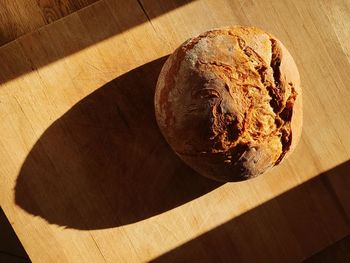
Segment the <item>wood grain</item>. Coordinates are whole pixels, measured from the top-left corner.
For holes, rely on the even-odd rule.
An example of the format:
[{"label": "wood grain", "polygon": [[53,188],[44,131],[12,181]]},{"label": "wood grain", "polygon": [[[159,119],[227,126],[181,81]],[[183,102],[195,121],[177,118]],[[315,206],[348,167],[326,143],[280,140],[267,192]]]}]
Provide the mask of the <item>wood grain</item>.
[{"label": "wood grain", "polygon": [[[346,32],[349,13],[346,1],[302,1],[206,0],[190,1],[170,0],[165,3],[154,0],[101,0],[5,45],[0,48],[0,192],[0,203],[29,256],[35,262],[141,262],[168,259],[168,255],[180,255],[184,261],[192,257],[194,252],[223,261],[250,262],[259,256],[264,262],[298,261],[307,258],[349,234],[349,176],[350,142],[349,91],[350,69]],[[220,185],[196,174],[179,160],[162,138],[154,121],[153,100],[154,87],[162,64],[167,55],[188,38],[212,27],[226,26],[232,24],[250,24],[264,28],[280,38],[293,55],[300,70],[304,92],[304,127],[301,141],[294,154],[286,161],[264,176],[245,182]]]},{"label": "wood grain", "polygon": [[45,23],[40,9],[35,0],[27,1],[15,1],[7,0],[5,1],[0,1],[0,46],[11,41],[24,34],[32,31],[46,24]]},{"label": "wood grain", "polygon": [[88,6],[93,3],[99,1],[97,0],[74,0],[76,1],[68,0],[36,0],[37,4],[40,8],[42,12],[46,24],[48,24],[58,19],[66,16],[84,7]]},{"label": "wood grain", "polygon": [[24,1],[18,0],[5,0],[0,2],[0,46],[5,44],[25,34],[33,31],[43,26],[68,15],[97,1],[98,0],[28,0]]}]

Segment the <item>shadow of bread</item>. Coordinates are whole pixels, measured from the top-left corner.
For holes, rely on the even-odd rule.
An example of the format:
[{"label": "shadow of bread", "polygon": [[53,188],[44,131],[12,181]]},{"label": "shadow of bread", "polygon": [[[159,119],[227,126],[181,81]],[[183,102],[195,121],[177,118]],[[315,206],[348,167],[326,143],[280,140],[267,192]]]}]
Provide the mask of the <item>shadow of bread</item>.
[{"label": "shadow of bread", "polygon": [[166,211],[200,196],[218,187],[220,183],[209,180],[197,174],[183,163],[173,152],[162,137],[155,120],[153,99],[157,78],[166,56],[131,71],[108,83],[80,101],[46,130],[29,153],[18,176],[15,189],[15,203],[31,214],[39,216],[54,224],[79,229],[98,229],[119,226],[139,221]]}]

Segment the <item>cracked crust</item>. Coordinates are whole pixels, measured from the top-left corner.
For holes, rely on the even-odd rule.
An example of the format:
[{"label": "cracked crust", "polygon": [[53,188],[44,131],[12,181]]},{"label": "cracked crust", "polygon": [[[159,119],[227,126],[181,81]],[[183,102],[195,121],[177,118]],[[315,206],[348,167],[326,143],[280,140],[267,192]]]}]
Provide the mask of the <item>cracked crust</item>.
[{"label": "cracked crust", "polygon": [[300,136],[302,119],[301,92],[298,70],[292,57],[279,40],[259,29],[248,27],[232,27],[211,30],[185,42],[168,58],[159,76],[155,97],[155,106],[157,121],[164,136],[173,149],[186,163],[205,176],[221,181],[237,181],[251,178],[263,173],[283,160],[294,148]]}]

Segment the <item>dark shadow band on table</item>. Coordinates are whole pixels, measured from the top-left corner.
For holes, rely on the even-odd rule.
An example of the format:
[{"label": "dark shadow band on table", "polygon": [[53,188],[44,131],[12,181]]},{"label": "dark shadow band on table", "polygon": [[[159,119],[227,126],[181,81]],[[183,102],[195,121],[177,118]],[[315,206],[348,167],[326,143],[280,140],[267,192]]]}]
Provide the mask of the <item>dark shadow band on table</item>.
[{"label": "dark shadow band on table", "polygon": [[[350,160],[308,181],[217,227],[158,257],[151,262],[260,262],[300,262],[346,236],[350,234],[350,209],[343,207],[350,204]],[[350,254],[342,252],[345,248],[350,250],[350,243],[346,239],[337,250],[333,249],[325,251],[305,262],[350,262],[346,260]],[[335,191],[334,185],[343,185],[344,191]],[[328,258],[335,253],[339,253],[330,261],[322,261],[323,258]]]},{"label": "dark shadow band on table", "polygon": [[173,0],[169,1],[149,0],[123,0],[113,1],[107,0],[105,1],[99,1],[91,5],[26,35],[20,37],[14,41],[0,47],[0,84],[5,83],[27,73],[37,70],[44,66],[68,56],[102,41],[112,37],[141,24],[150,22],[150,20],[192,2],[192,0]]}]

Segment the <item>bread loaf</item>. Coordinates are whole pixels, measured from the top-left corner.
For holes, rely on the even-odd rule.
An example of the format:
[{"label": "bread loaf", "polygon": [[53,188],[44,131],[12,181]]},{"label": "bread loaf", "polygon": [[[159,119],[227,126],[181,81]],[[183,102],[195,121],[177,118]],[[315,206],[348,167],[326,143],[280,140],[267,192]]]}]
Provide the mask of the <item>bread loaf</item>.
[{"label": "bread loaf", "polygon": [[175,152],[190,166],[201,174],[219,181],[240,181],[260,175],[281,162],[295,147],[301,134],[302,118],[302,105],[299,73],[291,55],[279,40],[262,30],[251,27],[235,26],[237,27],[214,29],[206,32],[183,43],[167,60],[162,69],[157,84],[155,98],[155,111],[158,124],[165,138]]}]

